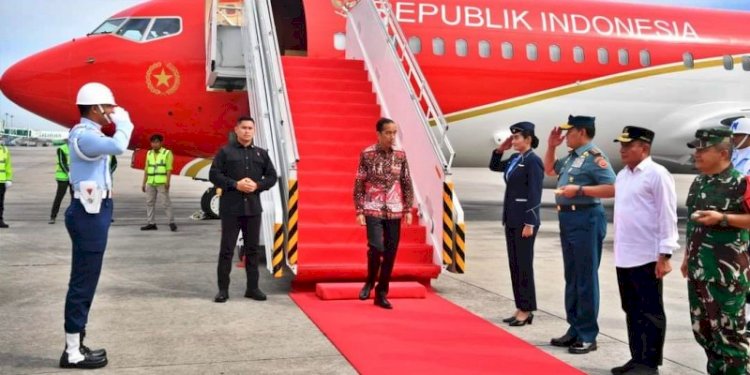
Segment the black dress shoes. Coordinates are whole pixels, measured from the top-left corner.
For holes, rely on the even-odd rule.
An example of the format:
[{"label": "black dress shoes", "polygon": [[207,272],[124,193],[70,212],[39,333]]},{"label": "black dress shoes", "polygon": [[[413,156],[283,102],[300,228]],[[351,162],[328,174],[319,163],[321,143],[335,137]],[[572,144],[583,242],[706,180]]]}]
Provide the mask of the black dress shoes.
[{"label": "black dress shoes", "polygon": [[566,334],[558,338],[554,338],[550,340],[551,345],[559,347],[569,347],[575,343],[576,342],[576,338],[571,336],[566,333]]},{"label": "black dress shoes", "polygon": [[173,232],[177,231],[177,227],[175,223],[170,223],[169,226],[171,231]]},{"label": "black dress shoes", "polygon": [[359,299],[362,300],[366,300],[368,299],[372,289],[373,285],[369,283],[365,283],[359,294]]},{"label": "black dress shoes", "polygon": [[374,304],[385,309],[391,309],[393,308],[390,302],[387,300],[385,295],[377,293],[374,300]]},{"label": "black dress shoes", "polygon": [[569,347],[568,351],[572,354],[586,354],[592,351],[597,350],[597,346],[596,341],[590,342],[584,342],[578,341]]},{"label": "black dress shoes", "polygon": [[62,368],[96,369],[101,368],[107,365],[108,361],[106,356],[93,356],[90,354],[81,353],[85,356],[83,360],[76,363],[70,363],[68,360],[68,354],[64,351],[60,359],[59,366]]},{"label": "black dress shoes", "polygon": [[107,354],[105,349],[95,349],[93,350],[84,345],[85,334],[85,330],[80,333],[80,350],[82,354],[86,355],[90,355],[94,357],[106,357]]},{"label": "black dress shoes", "polygon": [[4,222],[5,221],[0,220],[0,228],[9,228],[9,225]]},{"label": "black dress shoes", "polygon": [[249,298],[258,301],[264,301],[268,298],[267,297],[260,289],[257,288],[253,289],[247,289],[244,295],[245,298]]},{"label": "black dress shoes", "polygon": [[145,226],[142,226],[140,229],[140,230],[145,231],[152,230],[156,230],[158,229],[156,224],[149,224]]},{"label": "black dress shoes", "polygon": [[625,365],[617,367],[611,369],[612,374],[617,375],[623,374],[640,375],[655,375],[659,373],[657,367],[653,367],[630,360]]},{"label": "black dress shoes", "polygon": [[534,315],[530,313],[525,320],[520,320],[516,319],[509,323],[509,326],[519,327],[520,326],[524,326],[527,324],[531,325],[533,321]]},{"label": "black dress shoes", "polygon": [[503,319],[502,322],[505,323],[510,323],[516,320],[515,314],[514,316],[512,316],[508,318]]},{"label": "black dress shoes", "polygon": [[219,303],[224,303],[229,299],[228,292],[226,291],[219,291],[219,293],[215,296],[214,301],[214,302]]}]

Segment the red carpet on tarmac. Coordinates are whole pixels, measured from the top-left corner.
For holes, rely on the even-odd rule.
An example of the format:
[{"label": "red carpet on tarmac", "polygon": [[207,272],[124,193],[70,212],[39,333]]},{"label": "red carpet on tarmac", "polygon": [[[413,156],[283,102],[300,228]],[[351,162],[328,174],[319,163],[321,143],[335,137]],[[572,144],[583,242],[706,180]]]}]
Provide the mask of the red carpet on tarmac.
[{"label": "red carpet on tarmac", "polygon": [[360,374],[452,374],[507,374],[511,375],[534,374],[582,374],[582,372],[547,354],[528,343],[508,333],[485,320],[431,292],[427,292],[425,299],[391,299],[394,310],[385,310],[374,306],[372,299],[366,301],[352,300],[321,300],[312,292],[290,292],[291,297],[355,368]]}]

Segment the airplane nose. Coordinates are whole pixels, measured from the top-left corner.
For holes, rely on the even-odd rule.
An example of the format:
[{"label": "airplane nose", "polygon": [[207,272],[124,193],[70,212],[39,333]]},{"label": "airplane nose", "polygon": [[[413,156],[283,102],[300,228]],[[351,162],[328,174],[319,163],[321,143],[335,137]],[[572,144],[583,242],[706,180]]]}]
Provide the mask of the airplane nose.
[{"label": "airplane nose", "polygon": [[68,54],[64,44],[26,58],[13,65],[5,71],[0,79],[0,89],[4,95],[16,104],[25,109],[49,120],[64,125],[70,125],[75,123],[78,117],[70,87],[70,68]]}]

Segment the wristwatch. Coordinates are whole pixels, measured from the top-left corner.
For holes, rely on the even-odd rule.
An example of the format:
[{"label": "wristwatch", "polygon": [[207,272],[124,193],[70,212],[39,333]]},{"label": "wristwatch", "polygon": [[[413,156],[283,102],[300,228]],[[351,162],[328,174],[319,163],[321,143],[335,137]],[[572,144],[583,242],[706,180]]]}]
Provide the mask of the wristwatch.
[{"label": "wristwatch", "polygon": [[728,219],[728,217],[726,213],[722,214],[722,218],[719,224],[719,226],[725,228],[729,226]]},{"label": "wristwatch", "polygon": [[672,255],[672,254],[665,253],[661,253],[660,256],[666,259],[671,259]]}]

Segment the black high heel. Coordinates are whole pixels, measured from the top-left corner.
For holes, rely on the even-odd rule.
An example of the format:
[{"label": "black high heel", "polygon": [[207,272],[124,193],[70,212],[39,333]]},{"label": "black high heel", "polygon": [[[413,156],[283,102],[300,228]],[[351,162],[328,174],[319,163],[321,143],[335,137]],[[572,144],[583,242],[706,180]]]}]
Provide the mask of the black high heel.
[{"label": "black high heel", "polygon": [[517,320],[515,316],[516,315],[512,316],[508,318],[503,319],[502,322],[505,323],[510,323],[516,320]]},{"label": "black high heel", "polygon": [[531,312],[526,319],[522,320],[520,320],[516,319],[509,323],[509,326],[513,326],[516,327],[520,326],[524,326],[527,324],[532,325],[534,316]]}]

